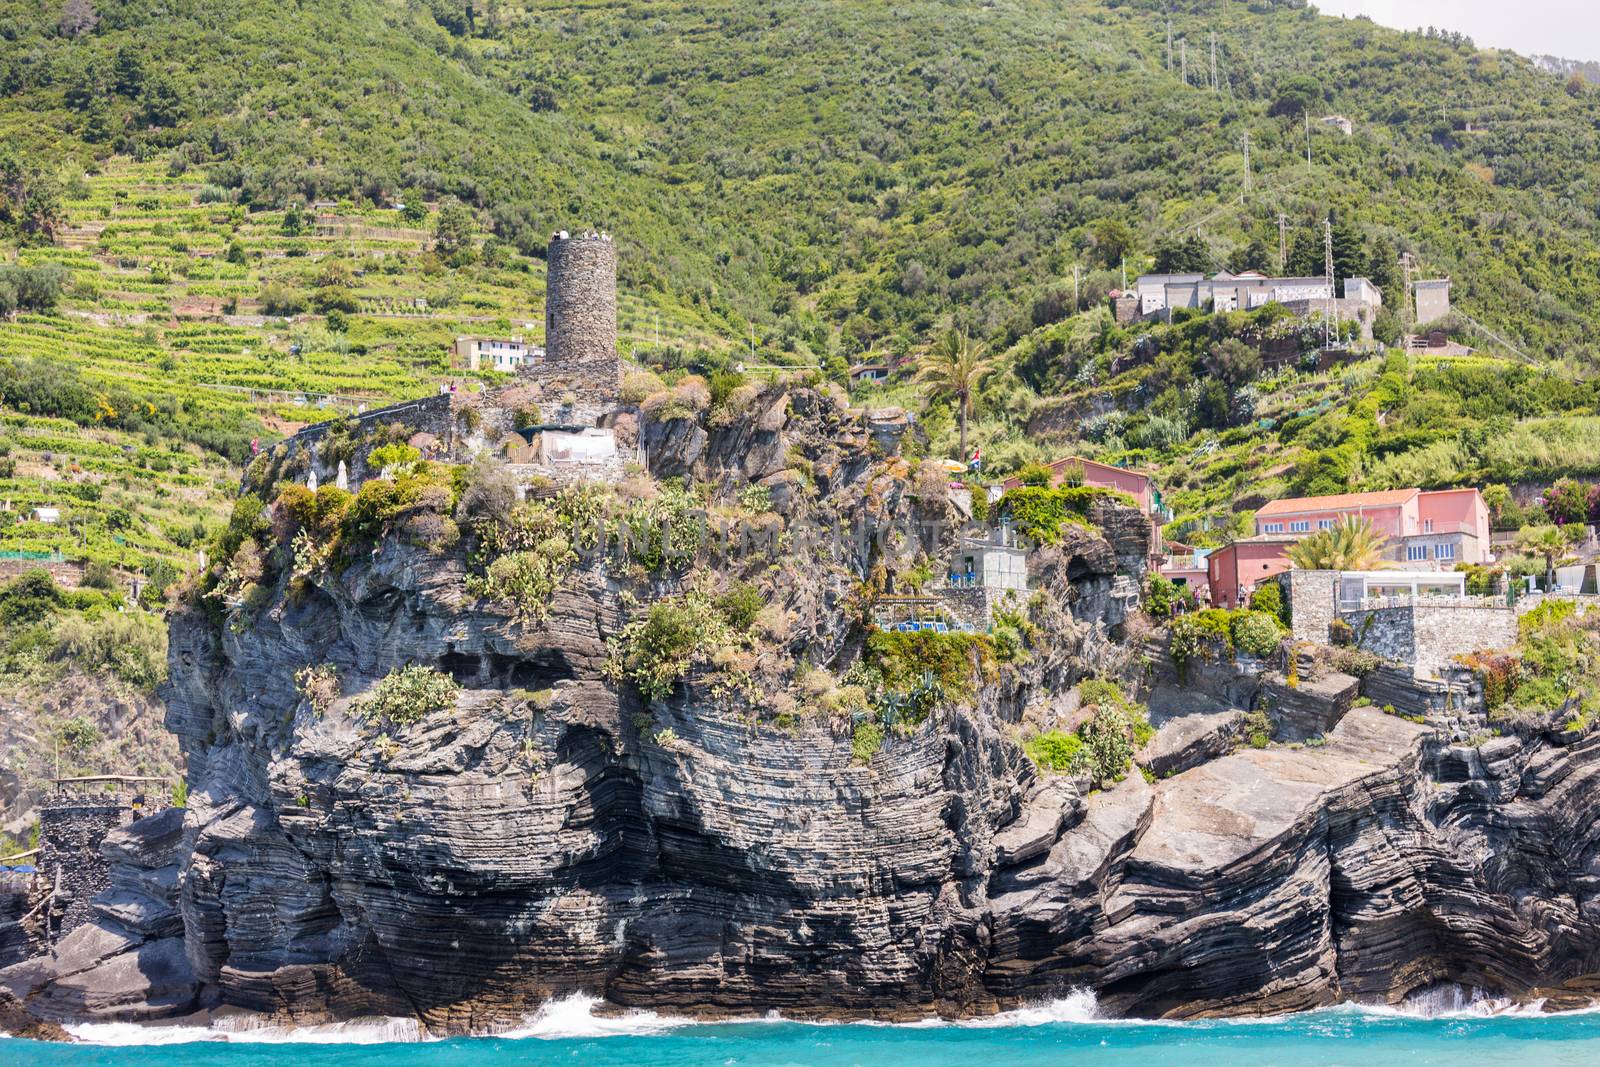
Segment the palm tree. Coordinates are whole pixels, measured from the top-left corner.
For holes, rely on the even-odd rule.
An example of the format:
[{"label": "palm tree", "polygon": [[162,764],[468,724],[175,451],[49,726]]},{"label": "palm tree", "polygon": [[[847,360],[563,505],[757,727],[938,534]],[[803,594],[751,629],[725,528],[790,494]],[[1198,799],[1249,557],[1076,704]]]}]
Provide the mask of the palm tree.
[{"label": "palm tree", "polygon": [[1546,566],[1546,590],[1554,589],[1555,571],[1558,562],[1566,557],[1571,546],[1583,536],[1583,526],[1574,524],[1564,526],[1550,525],[1526,526],[1520,529],[1516,536],[1516,546],[1520,551],[1544,559]]},{"label": "palm tree", "polygon": [[942,336],[920,362],[915,381],[923,386],[928,400],[951,399],[957,402],[959,425],[959,447],[962,460],[967,459],[967,424],[969,414],[975,411],[976,392],[982,382],[995,368],[993,359],[985,358],[986,345],[981,341],[973,341],[965,330],[952,330]]},{"label": "palm tree", "polygon": [[1312,570],[1340,570],[1359,571],[1375,569],[1382,566],[1387,537],[1360,516],[1348,515],[1339,520],[1334,526],[1304,538],[1290,548],[1287,554],[1290,562],[1296,568]]}]

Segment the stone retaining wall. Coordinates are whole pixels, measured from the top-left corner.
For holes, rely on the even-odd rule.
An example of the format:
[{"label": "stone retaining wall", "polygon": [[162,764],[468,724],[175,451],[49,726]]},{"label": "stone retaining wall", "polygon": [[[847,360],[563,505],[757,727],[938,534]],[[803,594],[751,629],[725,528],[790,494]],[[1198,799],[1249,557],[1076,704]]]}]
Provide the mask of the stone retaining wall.
[{"label": "stone retaining wall", "polygon": [[1404,605],[1339,613],[1353,628],[1361,647],[1389,660],[1409,666],[1417,677],[1435,677],[1455,667],[1457,655],[1480,650],[1510,648],[1518,637],[1516,613],[1510,606],[1453,602],[1430,604],[1424,599]]},{"label": "stone retaining wall", "polygon": [[1325,570],[1291,570],[1280,575],[1278,579],[1284,593],[1284,601],[1290,613],[1291,632],[1295,641],[1306,641],[1318,644],[1327,644],[1330,639],[1330,624],[1336,616],[1338,572]]}]

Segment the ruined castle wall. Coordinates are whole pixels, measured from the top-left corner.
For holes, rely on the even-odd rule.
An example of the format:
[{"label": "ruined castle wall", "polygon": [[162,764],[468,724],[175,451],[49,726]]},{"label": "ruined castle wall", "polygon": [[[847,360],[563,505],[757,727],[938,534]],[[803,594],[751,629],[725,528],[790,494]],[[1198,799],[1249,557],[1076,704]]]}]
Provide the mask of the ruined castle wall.
[{"label": "ruined castle wall", "polygon": [[40,873],[49,886],[57,886],[69,899],[57,932],[58,938],[91,918],[91,898],[110,887],[110,863],[102,854],[100,845],[107,834],[131,821],[133,809],[121,798],[84,798],[62,799],[40,808]]}]

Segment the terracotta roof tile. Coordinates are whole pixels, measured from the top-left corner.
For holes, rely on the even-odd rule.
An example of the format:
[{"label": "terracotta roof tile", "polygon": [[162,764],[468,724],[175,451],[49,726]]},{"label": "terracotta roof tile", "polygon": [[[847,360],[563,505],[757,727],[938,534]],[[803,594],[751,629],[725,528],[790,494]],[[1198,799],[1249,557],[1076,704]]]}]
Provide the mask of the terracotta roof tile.
[{"label": "terracotta roof tile", "polygon": [[1404,504],[1419,495],[1420,491],[1414,487],[1409,489],[1343,494],[1302,498],[1288,498],[1272,501],[1256,511],[1256,518],[1261,518],[1330,510],[1349,510],[1367,507],[1384,507]]}]

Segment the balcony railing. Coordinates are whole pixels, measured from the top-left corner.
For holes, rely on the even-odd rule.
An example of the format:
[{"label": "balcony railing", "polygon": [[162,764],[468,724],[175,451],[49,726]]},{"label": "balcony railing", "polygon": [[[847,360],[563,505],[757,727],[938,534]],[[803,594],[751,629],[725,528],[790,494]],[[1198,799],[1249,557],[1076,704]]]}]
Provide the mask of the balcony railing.
[{"label": "balcony railing", "polygon": [[1408,608],[1420,605],[1432,607],[1488,608],[1504,608],[1508,605],[1505,597],[1491,597],[1464,595],[1424,595],[1417,596],[1403,595],[1367,597],[1352,599],[1340,598],[1337,609],[1341,612],[1359,612],[1397,608]]}]

